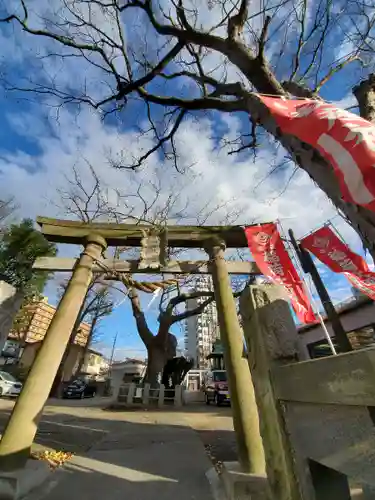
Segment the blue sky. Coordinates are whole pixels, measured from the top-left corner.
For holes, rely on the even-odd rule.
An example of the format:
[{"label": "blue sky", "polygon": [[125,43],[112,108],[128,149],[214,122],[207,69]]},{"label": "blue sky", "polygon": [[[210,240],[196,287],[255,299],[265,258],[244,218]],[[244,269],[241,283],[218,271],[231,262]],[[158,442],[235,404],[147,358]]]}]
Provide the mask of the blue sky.
[{"label": "blue sky", "polygon": [[[174,194],[171,218],[181,211],[190,223],[200,214],[210,223],[222,223],[227,217],[239,224],[280,219],[285,229],[292,228],[297,237],[301,237],[331,219],[354,251],[363,254],[362,246],[357,236],[336,212],[323,193],[318,190],[304,172],[299,171],[290,179],[293,165],[268,176],[270,171],[282,161],[284,153],[261,132],[260,144],[255,163],[250,154],[228,155],[229,146],[218,148],[221,138],[230,143],[241,132],[248,132],[249,124],[246,114],[196,113],[183,123],[176,138],[180,168],[186,170],[184,175],[177,174],[170,160],[156,154],[148,159],[143,169],[137,173],[115,170],[110,166],[113,160],[126,164],[155,143],[152,135],[147,131],[146,110],[138,100],[130,99],[123,111],[104,117],[87,105],[63,104],[56,97],[4,90],[9,82],[17,86],[44,85],[52,81],[57,88],[74,93],[84,88],[95,100],[105,96],[109,88],[113,89],[113,79],[82,58],[71,57],[53,42],[24,34],[14,24],[0,25],[1,71],[0,101],[2,124],[0,131],[0,196],[13,195],[19,206],[17,217],[55,216],[72,218],[60,193],[68,190],[73,166],[89,189],[93,182],[87,164],[93,165],[105,189],[107,200],[120,211],[139,216],[143,205],[135,196],[139,188],[149,204],[155,198],[155,184],[162,190],[153,210],[163,207],[170,194]],[[343,60],[353,52],[354,26],[344,12],[345,0],[338,0],[332,8],[337,19],[322,50],[321,65],[304,76],[311,60],[311,54],[318,41],[319,32],[309,38],[302,51],[299,74],[309,86],[323,78],[332,65]],[[285,79],[291,74],[299,24],[291,19],[287,3],[285,8],[277,11],[272,22],[266,52],[280,79]],[[102,336],[98,347],[108,353],[114,336],[118,331],[117,357],[140,355],[145,351],[138,338],[128,302],[124,301],[101,325]],[[352,107],[355,103],[350,88],[373,67],[364,70],[355,60],[325,84],[320,95],[342,107]],[[141,15],[134,12],[130,17],[122,17],[123,31],[127,44],[153,58],[161,44]],[[65,13],[60,0],[33,0],[29,15],[31,25],[42,28],[45,19],[56,20],[57,14],[68,21],[72,19]],[[322,265],[318,267],[335,303],[351,295],[350,287],[345,278],[332,273]],[[157,92],[191,96],[195,92],[187,82],[161,84],[158,80],[150,89]],[[221,14],[213,1],[210,9],[207,2],[198,0],[199,20],[203,26],[212,26]],[[116,31],[110,16],[95,11],[99,28],[117,38]],[[204,61],[204,67],[217,73],[222,60],[216,53],[208,53]],[[64,277],[55,276],[45,290],[52,303],[56,303],[58,282]],[[157,329],[157,301],[146,311],[151,329]],[[249,38],[261,29],[261,18],[256,16],[249,23]],[[59,248],[59,255],[77,256],[79,247],[64,245]],[[318,3],[310,2],[306,31],[311,28]],[[229,63],[226,70],[229,82],[243,78]],[[115,64],[119,71],[124,70],[124,62],[117,54]],[[284,37],[282,21],[286,17],[289,21],[289,32]],[[181,326],[174,326],[173,331],[181,341],[183,336]],[[161,118],[161,107],[152,109],[154,118]],[[0,3],[0,17],[8,7],[8,3]],[[146,308],[151,296],[142,296],[142,303]],[[284,52],[280,58],[280,39],[285,41]],[[142,74],[141,65],[135,63],[134,72]],[[255,13],[258,2],[253,0],[252,8]],[[165,7],[171,4],[164,0],[159,3]],[[356,25],[360,27],[363,19],[359,18]]]}]

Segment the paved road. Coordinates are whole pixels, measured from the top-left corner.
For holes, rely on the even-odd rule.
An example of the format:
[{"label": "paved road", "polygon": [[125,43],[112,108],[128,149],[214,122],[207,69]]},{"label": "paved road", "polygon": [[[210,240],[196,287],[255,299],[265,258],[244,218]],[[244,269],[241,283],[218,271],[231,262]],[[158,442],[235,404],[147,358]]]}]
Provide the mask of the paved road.
[{"label": "paved road", "polygon": [[[46,407],[39,427],[36,439],[36,443],[44,447],[69,451],[76,452],[88,450],[92,445],[103,437],[110,430],[107,421],[103,420],[100,426],[93,426],[91,423],[91,417],[102,412],[101,407],[106,404],[103,398],[99,398],[80,401],[50,400],[50,404]],[[14,401],[7,399],[0,399],[0,428],[2,432],[9,417]]]},{"label": "paved road", "polygon": [[[74,452],[75,456],[70,464],[56,473],[44,487],[33,495],[31,500],[65,500],[75,491],[80,491],[80,499],[87,500],[105,495],[106,500],[119,500],[125,498],[136,500],[149,500],[157,498],[164,500],[211,500],[211,494],[204,473],[212,466],[203,446],[210,452],[213,447],[221,455],[214,460],[232,459],[233,445],[230,410],[225,408],[185,407],[188,411],[105,411],[101,408],[107,406],[107,400],[96,398],[92,400],[76,401],[50,401],[46,407],[38,431],[36,442],[44,446]],[[0,426],[4,425],[13,405],[10,401],[0,399]]]}]

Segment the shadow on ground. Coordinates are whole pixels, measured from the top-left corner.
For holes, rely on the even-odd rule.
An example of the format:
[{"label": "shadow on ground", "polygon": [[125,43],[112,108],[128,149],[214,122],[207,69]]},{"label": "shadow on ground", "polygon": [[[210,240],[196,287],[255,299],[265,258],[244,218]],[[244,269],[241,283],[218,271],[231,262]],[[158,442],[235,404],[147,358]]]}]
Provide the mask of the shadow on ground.
[{"label": "shadow on ground", "polygon": [[[216,461],[231,460],[235,459],[235,449],[233,431],[193,429],[188,425],[182,424],[181,412],[171,410],[167,412],[116,412],[104,411],[97,408],[83,408],[83,415],[72,414],[67,408],[60,408],[46,407],[36,438],[36,444],[75,453],[74,459],[62,469],[52,474],[51,479],[44,489],[35,498],[49,500],[61,500],[78,495],[83,500],[101,497],[111,500],[130,498],[134,500],[149,500],[157,498],[165,500],[209,500],[211,495],[205,473],[212,466],[209,457]],[[0,423],[2,430],[10,414],[10,409],[0,411]],[[214,418],[215,414],[211,409],[210,415]]]}]

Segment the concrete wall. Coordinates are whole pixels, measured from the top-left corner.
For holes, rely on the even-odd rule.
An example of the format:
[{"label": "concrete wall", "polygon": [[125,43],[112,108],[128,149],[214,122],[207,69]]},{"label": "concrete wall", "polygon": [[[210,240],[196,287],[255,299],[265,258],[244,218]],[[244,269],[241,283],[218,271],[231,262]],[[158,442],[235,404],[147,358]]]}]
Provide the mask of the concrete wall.
[{"label": "concrete wall", "polygon": [[128,382],[132,382],[133,377],[137,375],[143,377],[145,373],[146,366],[142,362],[134,361],[126,361],[122,363],[116,363],[112,366],[111,371],[111,387],[113,395],[117,395],[120,387],[123,382],[126,375],[128,376]]},{"label": "concrete wall", "polygon": [[124,373],[122,369],[111,370],[111,390],[113,395],[117,397],[120,387],[121,386]]},{"label": "concrete wall", "polygon": [[3,281],[0,281],[0,354],[3,349],[5,343],[8,337],[9,332],[12,326],[14,318],[18,311],[21,305],[23,297],[21,293],[17,292],[16,288],[9,284]]},{"label": "concrete wall", "polygon": [[[349,487],[367,494],[357,499],[374,500],[375,476],[375,387],[374,383],[375,371],[375,348],[369,348],[339,355],[297,363],[274,365],[272,369],[272,379],[276,397],[281,403],[287,431],[286,437],[290,442],[297,474],[303,491],[302,500],[349,500]],[[311,475],[305,474],[310,469]]]},{"label": "concrete wall", "polygon": [[[372,323],[375,323],[375,302],[374,302],[360,306],[356,309],[341,314],[339,315],[346,333],[366,326]],[[322,328],[320,324],[319,324],[305,331],[299,332],[300,343],[301,347],[308,356],[307,344],[326,339]],[[325,323],[330,334],[333,336],[333,332],[330,323]]]}]

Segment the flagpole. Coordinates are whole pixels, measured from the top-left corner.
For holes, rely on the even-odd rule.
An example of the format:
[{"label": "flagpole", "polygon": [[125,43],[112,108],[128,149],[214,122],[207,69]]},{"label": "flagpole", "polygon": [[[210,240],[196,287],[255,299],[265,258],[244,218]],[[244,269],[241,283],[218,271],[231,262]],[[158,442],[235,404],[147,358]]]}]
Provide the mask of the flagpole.
[{"label": "flagpole", "polygon": [[318,305],[313,296],[312,290],[307,282],[304,278],[304,273],[300,261],[293,245],[289,245],[289,241],[286,236],[286,233],[279,219],[278,222],[281,232],[287,244],[287,245],[291,247],[291,251],[295,259],[299,274],[301,280],[309,299],[311,302],[314,312],[318,318],[329,346],[333,355],[337,355],[337,352],[333,343],[330,335],[323,319],[319,311]]},{"label": "flagpole", "polygon": [[338,344],[343,352],[347,352],[352,350],[352,347],[343,327],[339,316],[333,304],[326,288],[314,263],[309,253],[296,242],[292,229],[288,231],[291,243],[298,259],[304,272],[310,274],[312,280],[323,305],[328,318],[330,322]]},{"label": "flagpole", "polygon": [[342,235],[341,233],[335,225],[331,221],[328,221],[328,226],[331,226],[334,231],[335,231],[337,235],[341,240],[344,244],[348,246],[348,245],[345,239]]}]

